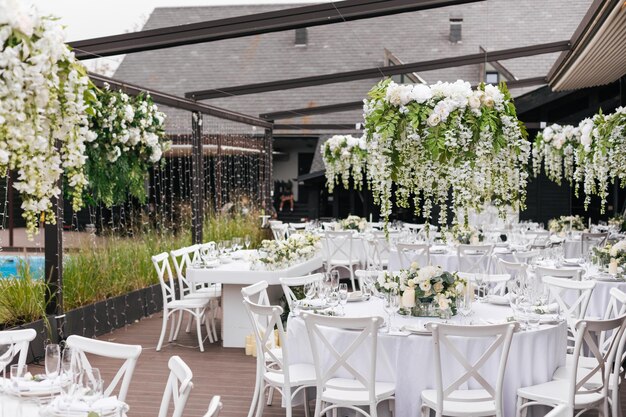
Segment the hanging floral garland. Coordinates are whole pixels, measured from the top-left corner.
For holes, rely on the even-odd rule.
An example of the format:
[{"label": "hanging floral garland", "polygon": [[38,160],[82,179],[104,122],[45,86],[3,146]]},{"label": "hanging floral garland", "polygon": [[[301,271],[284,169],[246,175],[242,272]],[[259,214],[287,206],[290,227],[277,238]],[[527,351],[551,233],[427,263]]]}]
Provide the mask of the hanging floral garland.
[{"label": "hanging floral garland", "polygon": [[547,127],[540,133],[536,136],[532,151],[533,161],[533,170],[536,178],[540,174],[542,162],[548,178],[560,185],[563,178],[572,184],[574,178],[575,162],[575,153],[579,147],[581,134],[579,128],[569,125],[562,126],[557,123]]},{"label": "hanging floral garland", "polygon": [[85,97],[88,93],[89,81],[84,70],[64,43],[64,35],[60,23],[53,18],[37,16],[33,11],[25,9],[24,2],[13,0],[0,0],[0,116],[0,169],[5,172],[9,169],[18,173],[13,187],[20,192],[28,236],[36,233],[40,213],[45,213],[45,220],[51,224],[56,221],[52,208],[51,199],[59,195],[58,180],[64,172],[74,210],[81,208],[83,189],[87,182],[84,172],[85,156],[85,141],[88,131],[88,126]]},{"label": "hanging floral garland", "polygon": [[355,188],[360,189],[363,181],[364,167],[364,162],[367,156],[367,151],[365,138],[358,138],[348,135],[335,135],[328,139],[321,147],[321,152],[326,171],[327,182],[327,186],[330,192],[333,191],[335,183],[339,183],[340,176],[345,189],[349,187],[349,179],[352,177]]},{"label": "hanging floral garland", "polygon": [[[391,195],[392,183],[396,185],[396,201],[399,206],[408,207],[412,201],[417,215],[422,214],[429,221],[434,204],[441,206],[439,224],[447,224],[447,201],[451,190],[451,204],[455,216],[463,214],[466,220],[469,207],[479,210],[487,203],[493,204],[504,217],[507,206],[519,209],[524,207],[528,174],[527,169],[530,147],[524,126],[517,118],[511,97],[505,86],[482,85],[474,91],[468,82],[440,83],[433,85],[399,85],[388,79],[376,85],[370,92],[364,108],[368,155],[367,160],[367,175],[376,202],[380,205],[382,217],[388,218],[391,212]],[[453,223],[459,222],[455,217]]]},{"label": "hanging floral garland", "polygon": [[165,115],[161,113],[148,95],[128,96],[125,92],[111,90],[107,84],[104,89],[97,91],[97,101],[94,105],[92,114],[89,119],[90,135],[87,147],[87,175],[89,179],[89,198],[91,203],[102,203],[109,206],[125,201],[129,194],[143,202],[146,197],[145,177],[150,167],[160,161],[164,152],[170,148],[170,142],[166,141],[163,126]]}]

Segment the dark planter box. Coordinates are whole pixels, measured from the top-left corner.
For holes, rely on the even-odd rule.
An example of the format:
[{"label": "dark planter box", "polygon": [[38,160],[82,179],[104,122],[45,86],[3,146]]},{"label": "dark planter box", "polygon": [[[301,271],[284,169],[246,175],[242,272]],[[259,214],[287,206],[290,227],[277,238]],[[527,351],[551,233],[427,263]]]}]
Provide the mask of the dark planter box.
[{"label": "dark planter box", "polygon": [[[140,319],[156,313],[162,310],[163,304],[160,285],[152,286],[75,309],[66,311],[61,331],[64,337],[71,335],[79,335],[90,338],[104,334],[133,323]],[[37,331],[37,338],[30,344],[28,362],[42,361],[45,354],[44,349],[45,341],[58,342],[57,322],[52,315],[48,318],[49,328],[43,319],[16,327],[14,329],[32,328]]]}]

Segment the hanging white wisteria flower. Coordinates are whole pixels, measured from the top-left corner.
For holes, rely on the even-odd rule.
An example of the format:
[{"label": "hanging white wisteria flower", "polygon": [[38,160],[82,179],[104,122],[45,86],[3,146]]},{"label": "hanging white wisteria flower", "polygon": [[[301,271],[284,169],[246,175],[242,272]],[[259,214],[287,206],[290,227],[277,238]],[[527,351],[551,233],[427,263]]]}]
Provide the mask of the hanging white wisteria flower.
[{"label": "hanging white wisteria flower", "polygon": [[467,209],[472,208],[480,211],[486,203],[492,203],[504,217],[508,206],[519,209],[524,207],[528,174],[527,169],[530,147],[523,124],[517,119],[515,108],[506,86],[482,85],[474,91],[468,82],[440,83],[433,85],[399,85],[388,79],[377,84],[370,92],[364,106],[364,113],[367,144],[367,176],[376,202],[381,206],[381,215],[387,219],[391,212],[392,183],[396,188],[396,204],[405,208],[413,204],[416,212],[430,221],[433,205],[441,206],[439,222],[445,224],[449,196],[451,195],[452,212],[467,215]]},{"label": "hanging white wisteria flower", "polygon": [[164,152],[170,148],[170,142],[166,141],[163,126],[165,115],[159,111],[149,95],[142,94],[132,98],[123,92],[111,90],[107,84],[104,89],[96,91],[97,101],[93,106],[93,114],[89,117],[90,131],[89,142],[87,146],[88,161],[87,166],[87,173],[89,180],[89,197],[93,203],[102,203],[108,206],[125,201],[129,194],[143,202],[146,197],[145,178],[150,167],[160,161]]},{"label": "hanging white wisteria flower", "polygon": [[57,182],[64,172],[68,189],[75,211],[82,206],[82,193],[87,181],[83,171],[85,160],[85,140],[88,130],[85,96],[89,82],[85,71],[64,43],[64,34],[60,23],[52,18],[39,16],[32,10],[26,9],[26,2],[14,0],[0,0],[0,126],[0,170],[10,169],[18,174],[13,187],[20,192],[28,234],[36,233],[40,213],[45,213],[46,222],[52,223],[56,221],[52,208],[51,199],[62,193]]},{"label": "hanging white wisteria flower", "polygon": [[574,179],[575,161],[575,154],[580,146],[580,128],[569,125],[552,124],[546,128],[536,136],[533,146],[532,154],[533,156],[533,170],[536,178],[539,174],[543,163],[544,169],[548,178],[560,185],[563,178],[572,184]]},{"label": "hanging white wisteria flower", "polygon": [[335,135],[328,139],[321,147],[321,152],[326,171],[327,182],[327,186],[330,192],[334,190],[335,183],[339,183],[339,176],[345,188],[349,188],[349,179],[352,177],[355,188],[360,189],[363,181],[364,167],[364,162],[367,155],[367,151],[365,138],[358,138],[348,135]]}]

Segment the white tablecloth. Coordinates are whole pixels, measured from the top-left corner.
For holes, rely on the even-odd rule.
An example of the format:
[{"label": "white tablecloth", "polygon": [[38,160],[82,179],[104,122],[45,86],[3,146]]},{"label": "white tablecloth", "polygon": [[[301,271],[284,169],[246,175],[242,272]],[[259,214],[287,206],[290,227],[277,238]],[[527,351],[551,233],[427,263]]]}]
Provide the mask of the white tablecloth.
[{"label": "white tablecloth", "polygon": [[[0,394],[0,417],[41,417],[40,411],[43,406],[42,406],[37,398],[19,398],[2,394]],[[82,414],[72,414],[75,416],[87,415],[87,413]],[[124,412],[121,417],[125,417],[128,415]]]},{"label": "white tablecloth", "polygon": [[[377,379],[381,381],[396,381],[396,400],[395,404],[397,416],[420,416],[421,399],[420,394],[424,389],[435,389],[434,372],[434,353],[431,336],[418,335],[402,336],[389,335],[381,333],[379,339],[377,366]],[[519,387],[542,383],[550,380],[554,371],[565,363],[566,341],[566,324],[558,325],[542,325],[539,329],[531,331],[522,331],[514,335],[506,371],[503,396],[505,416],[514,416],[516,396],[516,391]],[[289,354],[293,363],[303,362],[312,363],[312,355],[304,323],[301,318],[290,318],[288,326]],[[482,325],[481,317],[490,320],[503,320],[512,313],[509,307],[475,303],[472,320]],[[355,317],[377,315],[385,317],[381,299],[373,299],[368,302],[349,303],[346,307],[346,315]],[[488,341],[468,340],[461,351],[469,355],[474,363],[490,344]],[[334,346],[347,346],[357,333],[346,330],[329,329]],[[493,356],[483,369],[483,375],[490,383],[495,384],[497,369],[497,360]],[[395,316],[394,325],[399,327],[409,323],[414,324],[436,320],[432,318],[407,318]],[[363,363],[366,353],[359,352],[351,364],[360,370],[359,363]],[[458,375],[464,369],[456,362],[452,373]],[[340,371],[337,376],[348,376]],[[476,387],[474,380],[469,387]],[[459,317],[454,317],[451,321],[458,321]]]},{"label": "white tablecloth", "polygon": [[579,239],[566,239],[563,244],[563,252],[565,258],[579,258],[583,255],[581,251],[582,246],[582,242],[579,237]]}]

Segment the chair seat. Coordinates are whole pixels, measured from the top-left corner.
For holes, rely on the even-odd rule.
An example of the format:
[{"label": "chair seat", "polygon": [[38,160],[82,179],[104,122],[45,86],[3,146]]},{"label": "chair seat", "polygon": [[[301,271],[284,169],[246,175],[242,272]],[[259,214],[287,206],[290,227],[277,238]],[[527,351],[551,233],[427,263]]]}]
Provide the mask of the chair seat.
[{"label": "chair seat", "polygon": [[[312,386],[316,384],[316,375],[314,366],[310,364],[294,364],[289,366],[289,377],[292,386],[310,385]],[[274,372],[265,372],[264,377],[266,381],[273,385],[280,386],[284,385],[284,376],[282,373]]]},{"label": "chair seat", "polygon": [[[490,416],[496,414],[496,405],[494,400],[490,399],[490,395],[484,389],[477,389],[473,390],[458,390],[454,391],[450,394],[449,399],[444,401],[443,406],[443,415],[450,416]],[[437,390],[424,390],[421,395],[423,404],[434,410],[437,408]]]},{"label": "chair seat", "polygon": [[[527,387],[519,388],[517,392],[518,396],[526,399],[538,402],[543,404],[554,405],[562,403],[567,403],[569,394],[570,384],[568,380],[554,380],[545,383]],[[598,393],[592,393],[588,394],[580,394],[575,396],[575,409],[583,408],[603,400],[602,394]]]},{"label": "chair seat", "polygon": [[[566,366],[558,368],[553,375],[552,380],[569,380],[569,376],[571,371],[571,365],[566,365]],[[598,387],[602,385],[602,377],[600,372],[596,372],[589,380],[585,382],[585,386],[589,388]],[[577,381],[580,381],[585,375],[585,371],[589,372],[590,368],[584,368],[581,373],[580,370],[577,375]],[[613,376],[609,378],[609,389],[613,389],[614,381]]]},{"label": "chair seat", "polygon": [[216,298],[215,296],[205,293],[197,292],[193,292],[195,293],[190,293],[186,295],[185,294],[184,300],[204,300],[208,302],[209,301]]},{"label": "chair seat", "polygon": [[[593,357],[587,357],[581,356],[579,359],[579,367],[593,369],[598,363],[598,361]],[[571,354],[567,354],[566,357],[566,366],[572,366],[574,362],[574,356]]]},{"label": "chair seat", "polygon": [[[357,380],[344,378],[335,378],[328,380],[321,399],[324,401],[339,404],[369,405],[369,394],[367,390],[355,390],[363,387]],[[375,393],[376,401],[379,402],[393,396],[395,391],[395,384],[388,382],[375,382]]]},{"label": "chair seat", "polygon": [[204,308],[208,306],[208,300],[205,296],[205,298],[175,300],[168,302],[166,305],[168,309],[175,309],[188,308],[192,309],[197,308]]},{"label": "chair seat", "polygon": [[201,294],[213,297],[220,298],[222,294],[221,288],[213,287],[205,287],[203,288],[197,288],[194,292],[194,293],[199,294]]}]

